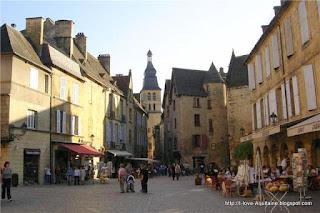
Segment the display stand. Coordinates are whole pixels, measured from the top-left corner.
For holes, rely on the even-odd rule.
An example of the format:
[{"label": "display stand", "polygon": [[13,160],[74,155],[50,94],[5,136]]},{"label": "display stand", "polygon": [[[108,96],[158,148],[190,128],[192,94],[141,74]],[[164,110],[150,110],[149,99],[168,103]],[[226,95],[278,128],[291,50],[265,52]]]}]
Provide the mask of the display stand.
[{"label": "display stand", "polygon": [[[294,190],[299,192],[299,199],[301,202],[303,198],[306,198],[307,180],[307,156],[306,149],[304,148],[299,148],[298,151],[298,153],[294,153],[293,156],[292,160],[293,180],[293,184]],[[310,196],[309,199],[311,198]]]},{"label": "display stand", "polygon": [[255,170],[255,182],[258,183],[258,196],[260,201],[264,200],[264,197],[262,192],[261,185],[262,180],[264,180],[264,176],[263,174],[261,160],[259,152],[258,151],[256,155]]}]

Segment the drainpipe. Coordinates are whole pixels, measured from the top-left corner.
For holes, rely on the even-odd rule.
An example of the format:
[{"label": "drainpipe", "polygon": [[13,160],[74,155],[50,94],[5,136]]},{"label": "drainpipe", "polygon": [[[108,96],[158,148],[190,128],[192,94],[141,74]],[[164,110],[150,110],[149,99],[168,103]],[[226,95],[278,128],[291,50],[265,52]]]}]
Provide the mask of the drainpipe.
[{"label": "drainpipe", "polygon": [[[52,139],[52,78],[53,74],[51,72],[50,77],[50,108],[49,125],[49,145],[50,161],[50,170],[52,174],[53,174],[53,170],[52,153],[53,150],[52,149],[51,143]],[[52,180],[53,175],[51,175],[51,182]]]}]

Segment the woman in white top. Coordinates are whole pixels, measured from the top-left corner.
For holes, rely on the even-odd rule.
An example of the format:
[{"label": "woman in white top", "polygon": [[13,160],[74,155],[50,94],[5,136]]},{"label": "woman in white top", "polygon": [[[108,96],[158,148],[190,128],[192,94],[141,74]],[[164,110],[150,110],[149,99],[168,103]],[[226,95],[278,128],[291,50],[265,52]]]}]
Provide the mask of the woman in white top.
[{"label": "woman in white top", "polygon": [[51,171],[48,165],[47,165],[45,169],[45,180],[46,184],[50,184],[51,182]]},{"label": "woman in white top", "polygon": [[86,171],[83,166],[82,168],[81,166],[80,177],[82,186],[85,182]]}]

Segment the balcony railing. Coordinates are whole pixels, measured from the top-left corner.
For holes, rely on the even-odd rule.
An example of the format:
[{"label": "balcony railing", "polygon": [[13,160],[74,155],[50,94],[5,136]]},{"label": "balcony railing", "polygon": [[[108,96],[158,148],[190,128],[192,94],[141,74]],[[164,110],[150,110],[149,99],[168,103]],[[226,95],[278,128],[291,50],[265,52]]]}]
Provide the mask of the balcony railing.
[{"label": "balcony railing", "polygon": [[110,119],[114,119],[115,117],[115,112],[113,111],[108,111],[108,118]]},{"label": "balcony railing", "polygon": [[125,123],[126,121],[126,116],[125,115],[121,115],[120,117],[120,121],[121,123]]}]

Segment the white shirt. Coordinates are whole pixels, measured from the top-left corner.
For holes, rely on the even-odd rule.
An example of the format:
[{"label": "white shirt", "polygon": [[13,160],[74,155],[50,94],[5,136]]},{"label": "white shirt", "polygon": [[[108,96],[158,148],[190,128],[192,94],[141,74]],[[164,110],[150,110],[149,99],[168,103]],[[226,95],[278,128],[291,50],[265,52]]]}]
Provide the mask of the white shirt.
[{"label": "white shirt", "polygon": [[251,184],[255,182],[255,176],[254,178],[255,174],[255,170],[252,166],[249,171],[250,175],[249,173],[250,177],[249,182]]},{"label": "white shirt", "polygon": [[47,175],[51,175],[50,168],[45,168],[45,174]]},{"label": "white shirt", "polygon": [[74,176],[80,176],[80,170],[79,169],[75,169],[74,172]]},{"label": "white shirt", "polygon": [[281,163],[282,168],[284,171],[287,167],[287,163],[286,159],[283,159]]}]

